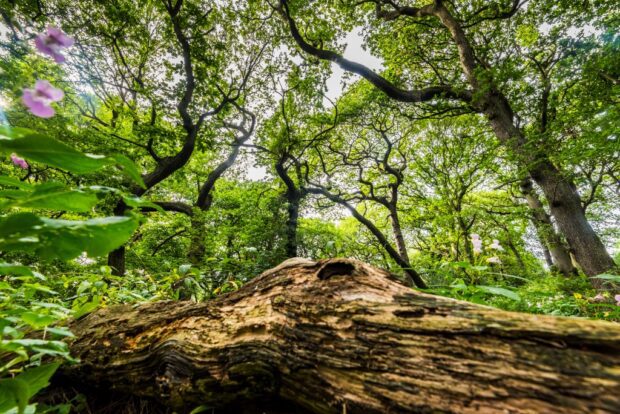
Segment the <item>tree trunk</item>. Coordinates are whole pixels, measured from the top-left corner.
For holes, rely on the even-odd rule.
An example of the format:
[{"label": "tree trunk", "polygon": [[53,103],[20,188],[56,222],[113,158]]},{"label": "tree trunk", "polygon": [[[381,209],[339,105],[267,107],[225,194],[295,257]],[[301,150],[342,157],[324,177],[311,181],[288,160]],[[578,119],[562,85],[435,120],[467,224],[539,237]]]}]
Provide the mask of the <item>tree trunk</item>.
[{"label": "tree trunk", "polygon": [[[123,245],[109,253],[107,259],[107,264],[111,269],[112,275],[118,276],[122,276],[125,274],[126,266],[126,250],[125,245]],[[121,200],[117,202],[117,203],[113,211],[116,216],[120,216],[124,215],[127,207],[125,203]]]},{"label": "tree trunk", "polygon": [[300,203],[302,199],[306,194],[304,190],[300,189],[293,179],[289,176],[288,167],[285,166],[286,161],[290,159],[287,154],[283,154],[275,164],[275,168],[276,172],[286,187],[286,191],[284,195],[287,205],[286,237],[285,244],[285,251],[288,258],[298,257],[297,235],[299,214]]},{"label": "tree trunk", "polygon": [[391,223],[395,241],[398,251],[400,255],[405,261],[409,263],[410,261],[401,226],[398,214],[396,207],[392,207],[394,208],[390,208],[390,221]]},{"label": "tree trunk", "polygon": [[551,263],[557,267],[560,272],[566,276],[574,275],[576,270],[572,263],[570,255],[560,237],[556,232],[551,221],[550,216],[546,213],[543,205],[536,193],[533,187],[531,180],[527,179],[522,181],[521,186],[521,190],[531,211],[531,218],[541,243],[551,257]]},{"label": "tree trunk", "polygon": [[480,79],[476,72],[480,69],[472,46],[463,28],[442,3],[436,3],[436,8],[433,12],[450,32],[459,53],[459,59],[464,73],[473,90],[480,93],[474,104],[480,112],[484,114],[498,139],[511,150],[518,160],[519,165],[524,168],[542,189],[550,207],[551,213],[556,219],[559,229],[565,237],[579,264],[588,276],[594,276],[609,270],[615,266],[613,260],[590,225],[583,210],[580,197],[571,181],[562,175],[546,154],[541,152],[530,143],[515,123],[513,110],[506,96],[484,78]]},{"label": "tree trunk", "polygon": [[124,245],[110,252],[107,259],[107,264],[111,269],[111,274],[117,276],[124,276],[126,268],[125,261],[125,247]]},{"label": "tree trunk", "polygon": [[288,214],[286,224],[286,240],[285,249],[287,258],[297,257],[298,255],[297,235],[299,214],[300,202],[301,198],[298,191],[289,191],[285,195],[287,203],[287,212]]},{"label": "tree trunk", "polygon": [[560,173],[550,161],[545,159],[535,168],[531,172],[532,177],[543,190],[550,205],[550,210],[563,234],[566,238],[571,250],[580,266],[586,275],[593,276],[606,272],[613,268],[615,264],[602,242],[592,228],[586,217],[581,205],[581,200],[572,183]]},{"label": "tree trunk", "polygon": [[547,265],[549,267],[553,266],[553,262],[552,257],[550,251],[540,235],[540,232],[539,234],[539,238],[543,252],[544,257]]},{"label": "tree trunk", "polygon": [[513,313],[413,291],[399,283],[388,273],[351,259],[338,259],[316,262],[293,258],[262,274],[237,291],[206,303],[162,302],[104,308],[70,325],[77,336],[70,349],[81,363],[66,367],[57,380],[72,386],[97,386],[99,396],[119,392],[157,401],[182,413],[199,405],[235,412],[237,407],[284,400],[313,413],[589,413],[620,412],[620,325],[599,321]]},{"label": "tree trunk", "polygon": [[206,252],[205,241],[205,233],[206,229],[205,216],[205,212],[199,208],[194,208],[193,214],[190,218],[190,244],[187,255],[189,262],[195,266],[199,266],[203,264],[204,258]]},{"label": "tree trunk", "polygon": [[545,154],[539,152],[528,144],[521,130],[514,125],[513,113],[505,97],[498,92],[487,94],[484,112],[488,119],[496,135],[505,145],[509,146],[530,175],[542,189],[549,204],[551,213],[555,218],[561,232],[566,238],[570,248],[584,272],[587,276],[593,276],[610,270],[616,265],[597,235],[590,225],[581,206],[581,199],[574,186],[553,164]]}]

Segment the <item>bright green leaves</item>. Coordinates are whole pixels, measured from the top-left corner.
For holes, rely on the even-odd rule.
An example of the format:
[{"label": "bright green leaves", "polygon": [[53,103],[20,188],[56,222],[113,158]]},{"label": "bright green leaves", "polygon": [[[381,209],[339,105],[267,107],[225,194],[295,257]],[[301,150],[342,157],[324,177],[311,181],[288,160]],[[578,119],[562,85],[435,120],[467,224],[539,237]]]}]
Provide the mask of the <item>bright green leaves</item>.
[{"label": "bright green leaves", "polygon": [[[111,193],[133,207],[152,207],[151,203],[113,188],[97,186],[73,189],[59,182],[47,182],[32,184],[8,176],[0,176],[0,210],[14,209],[18,211],[0,217],[0,252],[32,252],[39,259],[53,259],[70,260],[86,252],[90,257],[102,256],[125,243],[139,225],[139,218],[135,216],[98,217],[84,220],[66,220],[46,218],[29,211],[46,210],[79,213],[91,212],[101,197]],[[71,361],[68,345],[60,340],[73,335],[68,329],[56,325],[70,315],[80,317],[96,309],[101,304],[101,298],[79,293],[70,310],[55,302],[37,302],[36,298],[52,296],[54,300],[58,295],[44,276],[27,267],[16,264],[0,263],[0,300],[0,375],[19,374],[14,377],[0,380],[0,413],[35,413],[37,404],[28,405],[29,400],[44,387],[60,364],[56,363],[23,369],[27,366],[38,365],[43,357],[60,358]],[[15,153],[29,161],[39,162],[80,175],[87,174],[109,166],[119,166],[124,173],[140,185],[144,185],[136,166],[125,156],[96,156],[82,153],[58,141],[27,129],[0,127],[0,153]],[[42,339],[35,339],[30,336],[37,331],[43,331]]]},{"label": "bright green leaves", "polygon": [[495,286],[491,286],[479,285],[475,287],[481,291],[489,294],[503,296],[516,301],[520,300],[519,294],[512,290],[506,288]]},{"label": "bright green leaves", "polygon": [[537,29],[534,25],[528,24],[524,24],[518,26],[516,33],[516,39],[519,45],[523,47],[530,47],[535,45],[539,37],[539,33]]},{"label": "bright green leaves", "polygon": [[17,408],[17,413],[34,412],[34,405],[32,410],[27,410],[28,401],[37,393],[48,385],[51,377],[61,364],[57,363],[53,363],[31,368],[22,372],[14,378],[0,380],[0,413],[6,413]]},{"label": "bright green leaves", "polygon": [[[23,183],[20,189],[16,190],[6,189],[0,191],[0,199],[4,198],[6,201],[0,201],[0,209],[5,209],[11,207],[18,207],[44,209],[77,212],[87,212],[91,210],[97,202],[97,198],[96,194],[87,192],[80,190],[68,189],[62,183],[49,182],[35,186],[24,186]],[[0,184],[4,184],[4,180],[0,180]],[[14,185],[16,183],[6,183]]]},{"label": "bright green leaves", "polygon": [[85,175],[109,166],[119,166],[126,175],[142,187],[144,186],[141,176],[135,165],[126,157],[121,155],[109,156],[86,154],[82,153],[63,143],[36,132],[23,128],[6,127],[0,127],[0,151],[6,154],[15,153],[28,160],[42,163],[74,173]]},{"label": "bright green leaves", "polygon": [[22,380],[15,378],[11,379],[6,379],[0,380],[0,412],[4,413],[17,407],[20,414],[24,412],[28,402],[30,394],[28,384]]},{"label": "bright green leaves", "polygon": [[135,208],[149,208],[164,212],[158,205],[134,195],[129,195],[115,188],[100,186],[92,186],[76,189],[71,189],[58,182],[49,182],[37,185],[33,185],[8,177],[0,177],[0,185],[18,187],[17,189],[12,188],[0,189],[0,209],[17,208],[30,208],[84,213],[90,211],[105,194],[115,194],[121,198],[126,205]]},{"label": "bright green leaves", "polygon": [[49,219],[37,216],[31,213],[20,213],[0,218],[0,250],[13,251],[19,250],[32,252],[41,258],[56,258],[66,260],[74,258],[85,252],[92,257],[103,255],[120,246],[128,239],[138,226],[139,222],[138,218],[125,216],[98,218],[82,221]]}]

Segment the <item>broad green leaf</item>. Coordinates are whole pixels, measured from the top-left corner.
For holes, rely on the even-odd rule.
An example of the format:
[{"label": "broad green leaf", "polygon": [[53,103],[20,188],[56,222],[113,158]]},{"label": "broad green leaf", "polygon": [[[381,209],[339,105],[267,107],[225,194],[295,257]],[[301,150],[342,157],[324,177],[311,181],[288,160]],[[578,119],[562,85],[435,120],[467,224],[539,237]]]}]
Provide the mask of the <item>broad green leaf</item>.
[{"label": "broad green leaf", "polygon": [[27,266],[13,264],[5,263],[0,263],[0,275],[11,275],[30,276],[34,275],[31,269]]},{"label": "broad green leaf", "polygon": [[620,284],[620,275],[606,274],[600,274],[596,276],[594,276],[591,278],[606,280],[614,282],[619,282]]},{"label": "broad green leaf", "polygon": [[79,284],[79,285],[76,291],[77,295],[79,295],[91,287],[91,283],[89,281],[85,280]]},{"label": "broad green leaf", "polygon": [[137,169],[129,159],[123,156],[113,156],[109,157],[101,155],[85,154],[61,142],[29,129],[3,126],[0,129],[0,151],[8,154],[15,153],[29,160],[42,163],[81,175],[88,174],[110,165],[120,165],[127,176],[144,188],[144,184]]},{"label": "broad green leaf", "polygon": [[30,251],[45,259],[56,258],[66,260],[72,259],[85,252],[92,257],[101,256],[122,245],[133,234],[139,223],[137,218],[126,216],[117,216],[78,221],[41,218],[31,213],[17,213],[0,219],[0,250],[15,250]]},{"label": "broad green leaf", "polygon": [[0,203],[0,209],[5,209],[11,207],[34,208],[65,211],[82,212],[88,212],[97,204],[97,198],[95,194],[73,189],[69,189],[59,183],[50,182],[31,187],[32,191],[20,190],[13,191],[11,195],[4,192],[0,192],[0,198],[5,198],[9,200]]},{"label": "broad green leaf", "polygon": [[12,409],[17,408],[19,413],[23,413],[30,397],[30,390],[27,382],[17,378],[5,379],[0,380],[0,413],[4,413]]},{"label": "broad green leaf", "polygon": [[127,194],[120,190],[115,188],[104,186],[90,186],[88,188],[96,192],[107,193],[114,193],[120,195],[125,203],[129,206],[135,208],[148,207],[161,212],[165,213],[165,210],[160,206],[150,201],[137,196],[132,194]]},{"label": "broad green leaf", "polygon": [[93,300],[85,303],[74,310],[73,318],[78,319],[83,316],[93,311],[98,307],[100,303],[100,299],[98,298],[94,298]]},{"label": "broad green leaf", "polygon": [[515,300],[520,300],[520,296],[515,292],[508,289],[499,287],[491,286],[478,285],[475,287],[480,290],[490,294],[499,295]]},{"label": "broad green leaf", "polygon": [[141,175],[134,162],[125,156],[120,154],[110,156],[121,167],[125,174],[142,187],[145,188],[145,184],[144,183]]},{"label": "broad green leaf", "polygon": [[29,189],[33,186],[25,182],[15,178],[6,176],[0,176],[0,185],[11,186],[16,187],[22,189]]},{"label": "broad green leaf", "polygon": [[60,327],[50,327],[46,328],[46,331],[52,334],[61,336],[66,337],[75,337],[75,336],[69,329]]},{"label": "broad green leaf", "polygon": [[61,364],[57,362],[38,366],[40,367],[29,368],[18,375],[15,379],[23,381],[28,384],[29,395],[28,398],[32,397],[42,389],[49,385],[49,380]]},{"label": "broad green leaf", "polygon": [[21,315],[21,319],[26,323],[36,329],[39,329],[47,326],[57,321],[59,319],[51,315],[40,314],[33,312],[26,312]]},{"label": "broad green leaf", "polygon": [[453,262],[450,264],[454,267],[459,268],[468,269],[472,267],[471,263],[464,261],[460,261],[458,262]]},{"label": "broad green leaf", "polygon": [[22,286],[25,288],[34,290],[40,292],[46,293],[52,295],[56,295],[59,293],[55,291],[46,286],[42,285],[38,283],[24,283]]},{"label": "broad green leaf", "polygon": [[213,410],[213,406],[201,405],[192,410],[190,413],[191,414],[197,414],[202,413],[209,410]]}]

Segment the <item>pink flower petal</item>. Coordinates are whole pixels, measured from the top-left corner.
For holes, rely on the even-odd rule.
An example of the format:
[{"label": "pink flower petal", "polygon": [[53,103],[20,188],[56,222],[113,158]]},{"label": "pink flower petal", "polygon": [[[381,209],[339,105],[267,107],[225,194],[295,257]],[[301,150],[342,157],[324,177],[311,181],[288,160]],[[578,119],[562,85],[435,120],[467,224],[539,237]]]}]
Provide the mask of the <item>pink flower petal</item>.
[{"label": "pink flower petal", "polygon": [[51,55],[54,53],[52,49],[47,45],[45,39],[46,39],[45,35],[41,34],[39,34],[35,39],[35,45],[38,50],[42,53],[46,54]]},{"label": "pink flower petal", "polygon": [[48,26],[47,30],[48,36],[55,40],[59,45],[66,48],[71,47],[74,43],[74,39],[68,36],[60,29],[52,26]]},{"label": "pink flower petal", "polygon": [[62,54],[57,52],[53,52],[51,55],[56,63],[61,63],[65,62],[66,58]]},{"label": "pink flower petal", "polygon": [[28,163],[23,159],[19,157],[14,153],[10,155],[10,157],[13,163],[23,169],[28,169]]},{"label": "pink flower petal", "polygon": [[49,81],[45,80],[37,80],[35,84],[35,91],[40,95],[53,102],[60,101],[64,96],[64,92],[61,90],[52,86]]},{"label": "pink flower petal", "polygon": [[35,39],[35,47],[42,53],[51,56],[57,63],[61,63],[65,61],[65,57],[59,52],[64,48],[70,47],[74,44],[74,40],[59,29],[50,25],[47,29],[47,34],[39,34]]},{"label": "pink flower petal", "polygon": [[39,100],[34,97],[33,90],[25,89],[23,93],[22,99],[23,103],[27,106],[30,112],[36,116],[44,118],[48,118],[52,117],[55,113],[54,109],[46,103]]}]

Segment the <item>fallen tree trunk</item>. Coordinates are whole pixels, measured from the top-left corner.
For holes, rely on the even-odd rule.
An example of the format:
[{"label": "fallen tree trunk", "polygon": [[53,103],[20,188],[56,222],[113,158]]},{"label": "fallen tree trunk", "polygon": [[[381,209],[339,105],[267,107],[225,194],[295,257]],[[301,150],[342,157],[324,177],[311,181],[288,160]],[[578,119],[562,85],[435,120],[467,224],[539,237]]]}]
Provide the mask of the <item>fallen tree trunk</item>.
[{"label": "fallen tree trunk", "polygon": [[81,363],[65,370],[64,375],[76,382],[94,384],[102,389],[154,399],[180,412],[202,405],[225,409],[259,401],[288,401],[312,413],[404,413],[408,412],[511,413],[589,413],[620,412],[620,327],[614,323],[513,313],[416,292],[398,283],[389,274],[357,261],[341,259],[317,262],[293,258],[251,281],[238,291],[207,303],[165,302],[106,308],[73,323],[72,329],[79,335],[70,347]]}]

